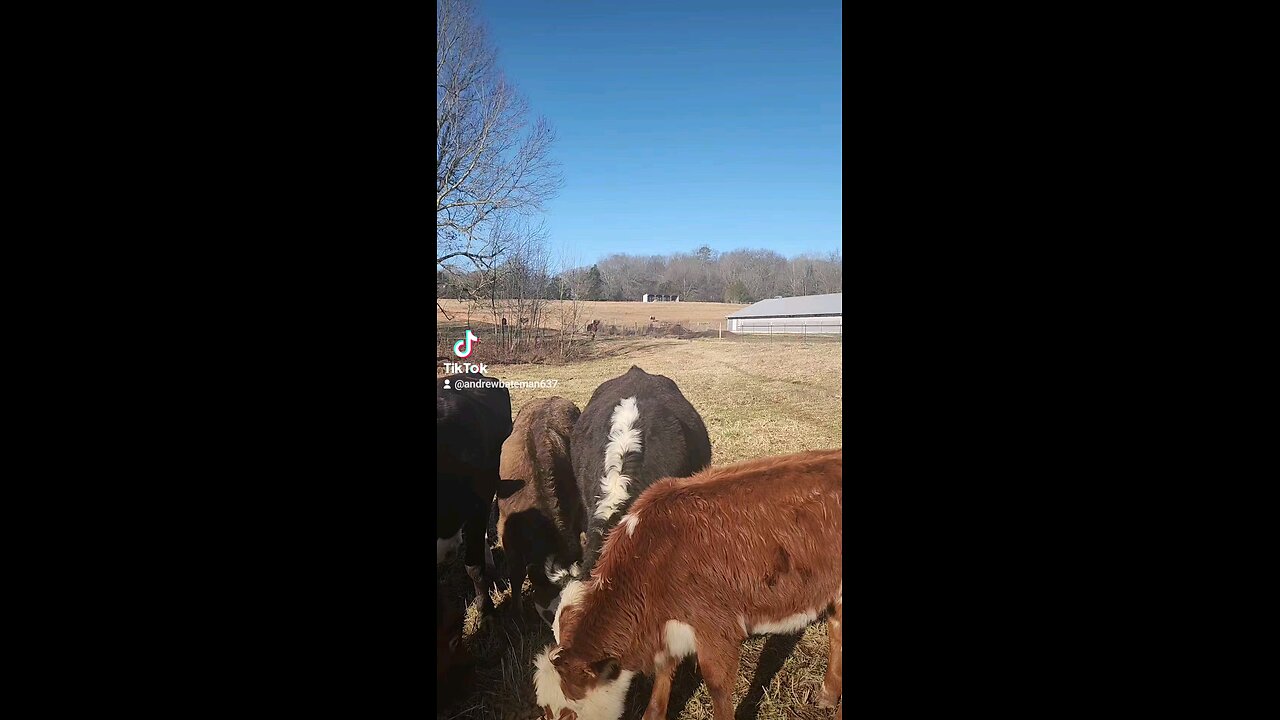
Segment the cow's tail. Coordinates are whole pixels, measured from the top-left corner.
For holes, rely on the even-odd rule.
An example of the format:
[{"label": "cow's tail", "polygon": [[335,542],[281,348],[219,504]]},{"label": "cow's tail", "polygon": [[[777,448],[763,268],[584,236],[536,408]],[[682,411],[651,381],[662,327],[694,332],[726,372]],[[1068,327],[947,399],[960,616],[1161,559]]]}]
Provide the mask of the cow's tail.
[{"label": "cow's tail", "polygon": [[506,573],[500,574],[493,547],[499,541],[497,529],[499,517],[499,511],[496,494],[490,501],[488,519],[486,529],[484,545],[485,549],[484,558],[486,576],[492,580],[500,577],[504,577]]}]

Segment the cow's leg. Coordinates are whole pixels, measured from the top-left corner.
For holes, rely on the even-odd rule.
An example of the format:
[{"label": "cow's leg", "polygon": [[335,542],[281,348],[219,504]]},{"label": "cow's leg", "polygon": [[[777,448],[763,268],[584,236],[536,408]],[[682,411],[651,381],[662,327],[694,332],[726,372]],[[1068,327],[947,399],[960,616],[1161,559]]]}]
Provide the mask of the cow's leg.
[{"label": "cow's leg", "polygon": [[829,650],[829,663],[819,699],[819,707],[831,708],[836,706],[840,699],[842,692],[842,601],[837,600],[834,604],[828,620]]},{"label": "cow's leg", "polygon": [[471,577],[477,594],[477,601],[482,614],[492,613],[493,605],[483,570],[484,546],[485,533],[488,516],[487,507],[470,514],[464,527],[465,562],[467,574]]},{"label": "cow's leg", "polygon": [[650,700],[642,720],[665,720],[674,676],[680,661],[664,656],[664,662],[660,665],[655,666],[656,677]]},{"label": "cow's leg", "polygon": [[698,664],[712,700],[714,720],[734,720],[734,709],[732,693],[738,670],[740,643],[731,639],[717,639],[709,642],[704,646],[702,642],[703,634],[698,634]]},{"label": "cow's leg", "polygon": [[499,539],[498,523],[500,518],[498,504],[495,500],[489,503],[488,517],[484,547],[485,553],[485,567],[486,575],[491,578],[498,578],[499,574],[493,553],[493,546]]},{"label": "cow's leg", "polygon": [[511,594],[510,598],[511,608],[515,618],[519,619],[523,617],[523,586],[528,567],[525,551],[520,543],[513,543],[510,548],[504,543],[507,561],[507,579],[511,588]]},{"label": "cow's leg", "polygon": [[559,603],[560,588],[547,578],[543,568],[538,567],[536,563],[528,569],[532,587],[532,594],[536,610],[540,618],[550,627],[554,624],[554,615]]},{"label": "cow's leg", "polygon": [[443,564],[452,560],[462,540],[462,526],[459,525],[455,533],[447,537],[441,538],[437,531],[437,566]]}]

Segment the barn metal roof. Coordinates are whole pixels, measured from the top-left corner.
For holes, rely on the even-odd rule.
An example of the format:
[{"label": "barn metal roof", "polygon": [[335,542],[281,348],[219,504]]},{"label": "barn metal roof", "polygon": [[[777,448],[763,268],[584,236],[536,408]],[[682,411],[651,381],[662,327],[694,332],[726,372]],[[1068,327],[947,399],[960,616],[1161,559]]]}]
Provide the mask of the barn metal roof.
[{"label": "barn metal roof", "polygon": [[778,298],[763,300],[727,316],[727,318],[752,318],[819,315],[842,315],[842,293]]}]

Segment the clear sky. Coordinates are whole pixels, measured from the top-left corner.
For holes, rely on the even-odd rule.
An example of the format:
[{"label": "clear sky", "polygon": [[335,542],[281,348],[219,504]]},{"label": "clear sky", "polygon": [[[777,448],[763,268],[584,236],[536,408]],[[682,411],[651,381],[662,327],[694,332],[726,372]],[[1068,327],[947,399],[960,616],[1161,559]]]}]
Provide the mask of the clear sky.
[{"label": "clear sky", "polygon": [[551,250],[569,249],[583,265],[615,252],[663,255],[708,244],[717,251],[767,247],[789,257],[802,252],[829,252],[840,248],[842,219],[842,126],[841,7],[838,0],[759,1],[755,0],[478,0],[501,67],[528,100],[532,113],[545,115],[558,134],[553,153],[566,184],[545,215]]}]

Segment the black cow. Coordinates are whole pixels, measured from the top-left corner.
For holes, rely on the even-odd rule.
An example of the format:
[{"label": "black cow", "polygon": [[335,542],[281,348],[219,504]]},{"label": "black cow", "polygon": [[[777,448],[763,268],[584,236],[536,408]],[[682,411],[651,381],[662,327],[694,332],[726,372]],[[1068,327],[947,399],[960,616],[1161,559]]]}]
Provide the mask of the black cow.
[{"label": "black cow", "polygon": [[[437,385],[437,565],[447,561],[465,537],[465,562],[467,573],[473,580],[482,612],[492,611],[492,601],[487,590],[483,562],[486,555],[485,531],[499,478],[499,465],[502,445],[512,431],[510,395],[506,388],[497,386],[497,381],[479,374],[469,373],[439,378]],[[471,387],[476,382],[487,383],[487,387]]]},{"label": "black cow", "polygon": [[[659,479],[667,477],[687,477],[707,467],[712,459],[710,441],[703,419],[668,377],[649,374],[633,364],[628,373],[599,385],[576,423],[571,440],[571,453],[574,472],[587,514],[587,527],[582,567],[568,574],[584,578],[588,576],[609,530],[617,524],[640,492]],[[559,585],[570,578],[554,577]]]}]

